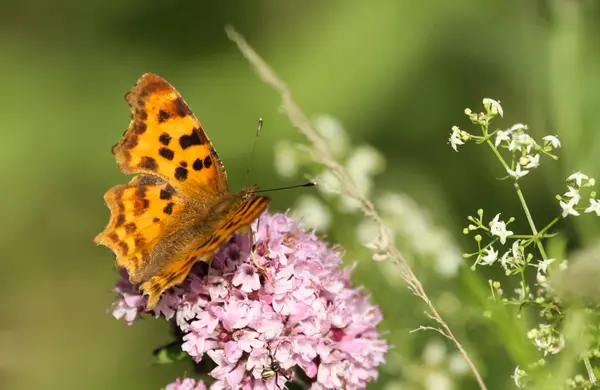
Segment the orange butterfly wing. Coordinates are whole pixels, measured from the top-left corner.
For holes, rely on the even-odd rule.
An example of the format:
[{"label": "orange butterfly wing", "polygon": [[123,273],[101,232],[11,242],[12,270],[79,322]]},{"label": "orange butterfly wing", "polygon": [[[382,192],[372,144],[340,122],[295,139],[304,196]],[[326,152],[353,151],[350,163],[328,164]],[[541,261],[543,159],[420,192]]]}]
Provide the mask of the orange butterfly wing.
[{"label": "orange butterfly wing", "polygon": [[129,184],[116,186],[110,189],[105,195],[105,201],[111,211],[111,219],[103,232],[96,236],[95,242],[107,246],[116,254],[118,266],[126,269],[132,283],[139,283],[146,279],[148,274],[158,270],[150,264],[151,254],[166,231],[176,224],[179,216],[185,205],[182,199],[174,193],[174,189],[168,184],[162,180],[151,176],[141,175],[135,177]]},{"label": "orange butterfly wing", "polygon": [[206,196],[210,194],[227,192],[227,176],[222,164],[209,139],[206,135],[197,119],[177,91],[165,80],[151,73],[145,73],[125,97],[131,108],[132,120],[122,139],[112,149],[122,171],[126,173],[144,173],[157,175],[167,181],[180,193],[186,196]]},{"label": "orange butterfly wing", "polygon": [[226,172],[213,147],[198,121],[185,102],[173,87],[159,76],[148,73],[142,76],[126,97],[132,111],[132,120],[121,140],[112,148],[119,166],[124,173],[141,173],[128,184],[116,186],[106,193],[105,200],[111,212],[111,219],[106,229],[95,238],[96,243],[105,245],[115,252],[118,266],[127,269],[131,283],[142,283],[140,288],[149,296],[147,309],[153,309],[164,290],[183,281],[197,260],[210,261],[213,253],[238,230],[243,230],[266,209],[270,198],[256,195],[254,187],[232,194],[228,193]]}]

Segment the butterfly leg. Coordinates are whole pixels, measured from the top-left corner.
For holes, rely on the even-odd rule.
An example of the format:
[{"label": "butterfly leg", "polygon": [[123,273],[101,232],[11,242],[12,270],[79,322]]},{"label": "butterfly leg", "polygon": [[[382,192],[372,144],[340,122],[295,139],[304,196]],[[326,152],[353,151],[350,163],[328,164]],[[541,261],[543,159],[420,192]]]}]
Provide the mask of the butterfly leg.
[{"label": "butterfly leg", "polygon": [[208,278],[209,278],[212,267],[212,260],[208,262],[208,267],[206,277],[208,282]]}]

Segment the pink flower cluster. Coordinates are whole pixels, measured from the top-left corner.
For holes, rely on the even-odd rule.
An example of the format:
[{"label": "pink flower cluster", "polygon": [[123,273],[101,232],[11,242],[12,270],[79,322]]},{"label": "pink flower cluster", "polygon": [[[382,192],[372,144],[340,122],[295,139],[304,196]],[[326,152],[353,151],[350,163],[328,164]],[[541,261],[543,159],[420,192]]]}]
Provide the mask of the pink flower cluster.
[{"label": "pink flower cluster", "polygon": [[[215,380],[209,389],[283,389],[287,380],[294,381],[297,368],[303,369],[303,381],[312,389],[364,389],[370,380],[377,378],[377,367],[382,364],[388,347],[386,341],[381,339],[376,327],[383,317],[380,311],[361,290],[352,288],[349,277],[351,268],[340,270],[341,256],[339,248],[330,248],[313,234],[304,232],[286,215],[265,213],[252,225],[255,248],[251,257],[248,236],[236,234],[213,258],[209,277],[192,271],[184,283],[164,293],[154,311],[155,316],[174,321],[184,334],[182,348],[198,363],[206,354],[217,366],[209,373]],[[132,323],[145,309],[145,299],[124,277],[114,289],[121,296],[114,306],[113,315]],[[204,384],[185,381],[172,383],[170,389],[205,389]]]}]

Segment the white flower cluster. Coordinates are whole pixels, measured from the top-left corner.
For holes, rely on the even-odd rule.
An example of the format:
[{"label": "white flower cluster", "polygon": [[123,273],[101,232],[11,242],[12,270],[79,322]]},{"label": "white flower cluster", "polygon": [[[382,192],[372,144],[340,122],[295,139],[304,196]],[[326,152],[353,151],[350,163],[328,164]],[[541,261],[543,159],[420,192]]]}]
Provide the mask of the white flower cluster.
[{"label": "white flower cluster", "polygon": [[457,126],[453,126],[451,135],[449,139],[449,143],[453,149],[457,152],[459,152],[458,151],[457,147],[464,144],[467,141],[471,138],[471,135],[467,132],[462,130]]},{"label": "white flower cluster", "polygon": [[564,348],[565,344],[564,336],[551,326],[546,324],[539,324],[538,328],[531,329],[527,335],[529,339],[533,340],[534,345],[540,350],[543,351],[545,357],[548,353],[555,354],[559,352]]},{"label": "white flower cluster", "polygon": [[[352,146],[350,140],[343,127],[335,118],[325,115],[314,118],[315,128],[323,138],[334,157],[343,162],[344,167],[362,196],[369,198],[374,188],[374,177],[385,169],[385,158],[378,150],[369,145]],[[299,220],[302,227],[314,229],[321,232],[327,231],[331,225],[332,215],[329,206],[315,195],[307,194],[299,198],[291,214],[295,218]],[[310,154],[314,152],[301,145],[296,145],[286,141],[282,141],[275,146],[275,165],[278,174],[284,177],[292,177],[298,174],[300,168],[313,162]],[[338,199],[339,210],[346,213],[354,212],[361,207],[354,197],[344,194],[340,187],[339,178],[329,170],[324,169],[314,175],[312,180],[318,184],[316,188],[325,198]]]},{"label": "white flower cluster", "polygon": [[527,377],[527,373],[518,366],[516,366],[513,375],[511,375],[511,377],[514,381],[515,382],[515,386],[519,388],[523,388],[524,387],[523,378]]},{"label": "white flower cluster", "polygon": [[537,168],[540,164],[540,154],[549,154],[554,149],[561,147],[561,143],[557,136],[549,135],[543,137],[543,145],[539,144],[527,133],[528,129],[527,125],[519,123],[514,125],[506,130],[499,130],[487,135],[487,128],[490,119],[497,115],[503,116],[503,111],[499,102],[492,99],[486,98],[482,100],[487,113],[474,114],[470,109],[466,109],[465,113],[469,116],[473,123],[484,125],[486,129],[483,136],[476,136],[465,131],[456,126],[452,126],[452,132],[449,139],[449,144],[457,152],[459,146],[472,139],[483,142],[495,135],[494,144],[496,148],[502,147],[513,153],[513,161],[506,169],[509,176],[518,179],[528,174],[530,169]]},{"label": "white flower cluster", "polygon": [[[405,256],[414,257],[420,259],[425,259],[433,261],[435,269],[441,275],[451,277],[456,275],[464,261],[458,246],[448,232],[436,223],[435,219],[412,198],[404,194],[390,193],[388,192],[376,197],[375,204],[394,237],[398,240]],[[370,242],[375,237],[385,236],[371,220],[364,220],[357,227],[357,237],[360,242]]]},{"label": "white flower cluster", "polygon": [[[566,179],[568,191],[563,194],[562,196],[558,195],[559,203],[562,210],[562,217],[564,218],[570,215],[579,216],[580,212],[576,209],[582,198],[581,191],[585,188],[595,186],[595,179],[588,176],[580,172],[575,172]],[[600,217],[600,202],[595,197],[595,192],[592,192],[589,201],[589,206],[583,211],[587,213],[595,212]],[[580,210],[584,208],[581,206]]]},{"label": "white flower cluster", "polygon": [[[362,197],[369,198],[376,198],[375,203],[387,227],[383,227],[366,218],[357,224],[355,231],[358,241],[374,252],[373,259],[379,261],[389,259],[389,245],[397,240],[403,244],[403,250],[413,255],[433,260],[437,272],[449,278],[455,276],[463,262],[459,247],[448,232],[437,224],[426,211],[412,198],[404,194],[391,193],[377,194],[375,186],[375,176],[383,171],[386,165],[385,157],[376,149],[369,145],[354,146],[341,123],[331,116],[324,115],[314,118],[315,128],[323,138],[332,154],[343,166]],[[314,181],[318,184],[316,188],[322,195],[323,199],[314,194],[307,194],[300,196],[290,214],[299,221],[302,227],[324,233],[330,228],[334,212],[352,213],[361,207],[353,194],[344,193],[339,177],[327,168],[314,173]],[[281,142],[275,146],[275,166],[282,177],[292,177],[298,174],[300,168],[313,162],[310,155],[314,150],[287,142]],[[384,274],[397,282],[402,280],[392,273],[395,268],[390,262],[391,270]],[[336,201],[328,204],[324,199]],[[331,205],[336,205],[337,209],[333,210]],[[384,261],[382,267],[388,266]]]},{"label": "white flower cluster", "polygon": [[[499,251],[494,249],[493,245],[484,248],[479,254],[477,258],[476,264],[486,265],[490,266],[499,260],[507,275],[512,274],[514,270],[519,270],[526,264],[524,249],[521,245],[521,239],[516,239],[512,244],[510,249],[500,256]],[[489,224],[489,233],[493,236],[499,237],[499,240],[502,245],[506,244],[507,238],[515,233],[507,229],[507,222],[500,220],[500,214],[497,214]],[[531,263],[532,258],[527,258],[527,264],[537,268],[537,276],[538,280],[545,280],[545,276],[548,270],[548,266],[556,260],[552,258],[539,260],[536,265]],[[475,230],[476,226],[472,225],[468,230]],[[480,211],[480,215],[484,214]]]}]

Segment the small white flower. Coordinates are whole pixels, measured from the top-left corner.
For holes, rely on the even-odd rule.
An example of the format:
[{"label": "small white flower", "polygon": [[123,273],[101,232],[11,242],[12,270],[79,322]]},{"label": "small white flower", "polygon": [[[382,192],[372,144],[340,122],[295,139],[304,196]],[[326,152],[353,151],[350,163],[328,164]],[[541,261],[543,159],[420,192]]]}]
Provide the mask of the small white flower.
[{"label": "small white flower", "polygon": [[489,247],[489,248],[484,249],[485,255],[481,257],[481,264],[486,265],[490,265],[494,263],[498,258],[498,252],[494,251],[493,247]]},{"label": "small white flower", "polygon": [[449,142],[452,148],[456,151],[458,151],[457,148],[458,145],[462,145],[465,143],[464,142],[461,138],[461,131],[457,126],[453,126],[452,129],[452,133],[449,139]]},{"label": "small white flower", "polygon": [[573,201],[576,199],[572,199],[567,203],[563,202],[565,201],[560,201],[560,206],[563,210],[562,212],[562,216],[563,218],[569,215],[572,215],[577,216],[581,214],[578,211],[574,209],[575,204],[577,203]]},{"label": "small white flower", "polygon": [[484,98],[483,101],[484,106],[488,112],[495,116],[495,115],[499,115],[503,118],[503,110],[500,104],[500,102],[489,98]]},{"label": "small white flower", "polygon": [[519,366],[516,366],[513,375],[511,375],[515,383],[516,387],[521,388],[523,387],[523,384],[520,379],[528,375],[527,374],[524,370],[520,370]]},{"label": "small white flower", "polygon": [[520,246],[520,240],[515,240],[517,241],[514,241],[511,248],[512,254],[512,256],[517,264],[522,262],[522,258],[523,256],[519,246]]},{"label": "small white flower", "polygon": [[539,162],[540,156],[541,155],[537,154],[533,156],[526,156],[526,158],[528,161],[528,163],[523,167],[526,168],[530,169],[532,168],[536,168],[539,166]]},{"label": "small white flower", "polygon": [[500,260],[502,267],[506,270],[517,267],[521,264],[523,264],[523,256],[520,249],[520,240],[515,240],[512,245],[511,250],[504,253]]},{"label": "small white flower", "polygon": [[553,148],[559,148],[561,147],[561,143],[557,136],[547,135],[548,136],[544,136],[543,139],[544,140],[553,146]]},{"label": "small white flower", "polygon": [[597,200],[593,198],[590,198],[589,201],[590,201],[590,205],[585,211],[586,213],[595,212],[599,217],[600,215],[600,201]]},{"label": "small white flower", "polygon": [[551,344],[549,337],[541,334],[539,334],[534,340],[534,345],[541,350],[544,350],[548,348]]},{"label": "small white flower", "polygon": [[588,176],[578,171],[578,172],[575,173],[571,175],[567,178],[567,182],[568,181],[574,180],[577,185],[577,186],[581,187],[582,185],[583,180],[588,180],[589,178]]},{"label": "small white flower", "polygon": [[536,144],[532,137],[527,134],[523,132],[519,132],[514,135],[509,145],[508,150],[512,151],[516,149],[520,151],[522,150],[522,146],[526,146],[525,147],[528,154]]},{"label": "small white flower", "polygon": [[507,131],[502,130],[498,130],[496,134],[495,144],[496,148],[502,141],[509,141],[511,140],[510,133],[511,135],[511,130],[505,130]]},{"label": "small white flower", "polygon": [[565,197],[569,197],[570,199],[574,201],[575,205],[577,205],[581,199],[581,195],[579,194],[579,190],[574,188],[574,187],[569,186],[568,185],[569,191],[564,194]]},{"label": "small white flower", "polygon": [[530,172],[527,170],[523,170],[521,169],[521,165],[517,163],[516,170],[507,169],[507,172],[510,176],[516,178],[514,179],[519,179],[519,178],[524,176],[528,174]]},{"label": "small white flower", "polygon": [[542,273],[546,274],[547,272],[547,267],[556,260],[555,258],[552,258],[548,259],[539,261],[538,266],[537,264],[538,269],[538,273]]},{"label": "small white flower", "polygon": [[513,265],[514,264],[513,260],[515,260],[510,256],[511,252],[510,251],[506,251],[500,259],[500,263],[502,267],[506,270],[510,269],[509,268],[509,265]]},{"label": "small white flower", "polygon": [[494,218],[490,223],[490,234],[500,237],[500,241],[502,244],[506,244],[506,238],[514,233],[506,229],[506,225],[504,221],[499,221],[500,212]]},{"label": "small white flower", "polygon": [[528,128],[528,126],[524,124],[518,123],[510,127],[509,131],[520,131],[527,130]]}]

